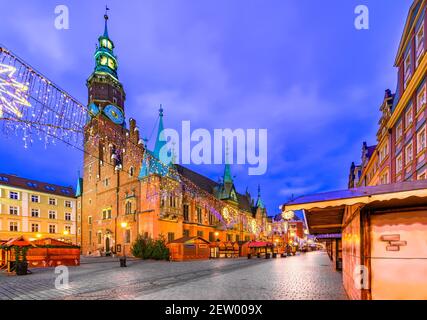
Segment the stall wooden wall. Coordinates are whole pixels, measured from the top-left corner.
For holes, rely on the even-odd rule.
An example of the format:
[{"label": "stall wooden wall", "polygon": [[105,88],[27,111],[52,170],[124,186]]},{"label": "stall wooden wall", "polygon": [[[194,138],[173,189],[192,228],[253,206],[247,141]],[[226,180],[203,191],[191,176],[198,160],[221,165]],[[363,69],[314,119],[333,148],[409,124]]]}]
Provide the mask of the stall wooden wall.
[{"label": "stall wooden wall", "polygon": [[[377,214],[372,214],[371,219],[371,291],[372,299],[427,299],[427,211],[422,211],[400,212]],[[395,246],[391,243],[383,240],[383,236],[394,236],[399,236],[400,242],[395,242],[394,244],[403,244],[399,246]]]}]

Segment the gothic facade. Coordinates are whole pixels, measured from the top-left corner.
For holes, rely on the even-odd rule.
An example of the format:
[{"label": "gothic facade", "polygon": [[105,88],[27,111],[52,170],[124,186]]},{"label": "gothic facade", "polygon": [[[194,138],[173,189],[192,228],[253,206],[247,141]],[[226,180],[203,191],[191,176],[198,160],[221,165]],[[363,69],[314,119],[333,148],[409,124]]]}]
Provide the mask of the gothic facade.
[{"label": "gothic facade", "polygon": [[159,109],[159,125],[155,147],[153,151],[148,150],[145,141],[140,138],[139,129],[135,120],[131,118],[126,123],[125,108],[126,94],[118,76],[118,62],[114,50],[114,44],[108,33],[108,16],[105,15],[105,33],[99,37],[95,57],[95,69],[87,81],[89,114],[85,130],[83,177],[78,180],[77,190],[78,242],[82,247],[82,254],[98,252],[129,253],[130,246],[138,235],[154,238],[163,236],[168,242],[183,237],[199,236],[211,242],[241,242],[258,239],[267,239],[272,229],[259,191],[258,198],[253,200],[249,193],[240,194],[235,188],[230,165],[226,163],[222,181],[216,182],[185,167],[161,160],[160,151],[165,143],[163,139],[163,108]]}]

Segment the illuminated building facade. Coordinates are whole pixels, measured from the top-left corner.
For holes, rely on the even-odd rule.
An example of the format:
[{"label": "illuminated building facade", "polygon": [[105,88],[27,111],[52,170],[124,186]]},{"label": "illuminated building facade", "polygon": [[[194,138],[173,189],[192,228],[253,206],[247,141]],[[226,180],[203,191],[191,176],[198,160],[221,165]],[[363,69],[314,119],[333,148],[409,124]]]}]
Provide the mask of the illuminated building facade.
[{"label": "illuminated building facade", "polygon": [[[379,123],[379,129],[377,135],[377,144],[373,150],[369,150],[369,158],[367,162],[363,161],[363,152],[361,165],[352,165],[350,170],[349,187],[381,185],[385,184],[426,179],[427,172],[426,137],[426,120],[427,116],[426,103],[426,94],[427,90],[426,75],[427,70],[426,43],[427,22],[425,17],[426,9],[426,1],[418,0],[412,4],[403,32],[395,61],[395,66],[398,71],[398,78],[396,91],[393,95],[390,90],[386,90],[384,100],[380,108],[382,114]],[[366,145],[364,144],[364,153]]]},{"label": "illuminated building facade", "polygon": [[51,238],[72,243],[76,243],[77,230],[76,229],[76,200],[74,196],[74,190],[70,187],[65,187],[19,177],[14,175],[0,174],[0,240],[7,240],[21,236],[23,236],[28,240],[35,240],[43,238]]},{"label": "illuminated building facade", "polygon": [[114,52],[114,43],[109,37],[107,25],[108,17],[106,14],[104,34],[98,39],[99,43],[95,55],[95,70],[87,81],[90,116],[85,128],[85,151],[82,178],[78,180],[76,195],[78,203],[78,213],[82,218],[78,226],[79,238],[83,254],[106,253],[129,254],[129,248],[138,235],[154,238],[164,237],[168,243],[180,238],[197,236],[212,242],[241,242],[258,239],[267,239],[271,230],[266,211],[259,189],[258,199],[253,199],[248,192],[242,194],[237,192],[231,172],[231,166],[226,164],[221,182],[216,182],[187,168],[162,159],[161,151],[165,144],[163,133],[164,109],[160,107],[157,137],[154,150],[148,150],[146,142],[139,137],[139,129],[135,120],[130,118],[128,125],[125,120],[125,103],[126,95],[118,75],[118,62]]}]

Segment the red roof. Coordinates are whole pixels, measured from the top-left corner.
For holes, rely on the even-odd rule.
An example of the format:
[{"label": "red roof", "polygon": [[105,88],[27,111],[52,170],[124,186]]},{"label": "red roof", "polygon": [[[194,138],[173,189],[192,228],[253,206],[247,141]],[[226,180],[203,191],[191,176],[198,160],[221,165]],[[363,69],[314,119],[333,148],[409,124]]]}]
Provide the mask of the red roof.
[{"label": "red roof", "polygon": [[29,179],[20,177],[15,175],[0,173],[0,185],[5,185],[27,190],[31,190],[39,192],[61,196],[71,198],[75,197],[74,191],[72,187],[61,186],[54,184]]},{"label": "red roof", "polygon": [[70,244],[65,242],[50,238],[43,238],[45,239],[41,239],[33,241],[32,242],[33,244],[37,246],[51,245],[58,246],[69,246]]},{"label": "red roof", "polygon": [[197,236],[193,236],[195,237],[184,237],[174,240],[170,242],[169,243],[169,244],[176,243],[193,243],[197,240],[201,240],[201,241],[206,243],[209,244],[210,242],[206,240],[201,237]]},{"label": "red roof", "polygon": [[270,247],[274,246],[274,244],[270,242],[260,241],[252,241],[254,242],[250,242],[248,246],[250,247],[248,248],[255,248],[266,247]]},{"label": "red roof", "polygon": [[23,236],[22,236],[15,238],[11,239],[4,244],[5,246],[10,247],[16,246],[21,247],[27,247],[34,246],[32,243],[26,240],[25,240]]}]

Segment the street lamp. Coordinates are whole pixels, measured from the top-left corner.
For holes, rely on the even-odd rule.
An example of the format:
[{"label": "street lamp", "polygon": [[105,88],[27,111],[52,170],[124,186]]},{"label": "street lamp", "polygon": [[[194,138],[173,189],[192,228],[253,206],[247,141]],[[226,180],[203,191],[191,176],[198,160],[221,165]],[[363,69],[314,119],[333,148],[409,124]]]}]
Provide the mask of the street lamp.
[{"label": "street lamp", "polygon": [[126,259],[125,246],[126,241],[125,237],[126,237],[125,231],[128,225],[127,222],[123,222],[121,223],[121,227],[123,230],[123,257],[120,258],[120,267],[126,267]]}]

